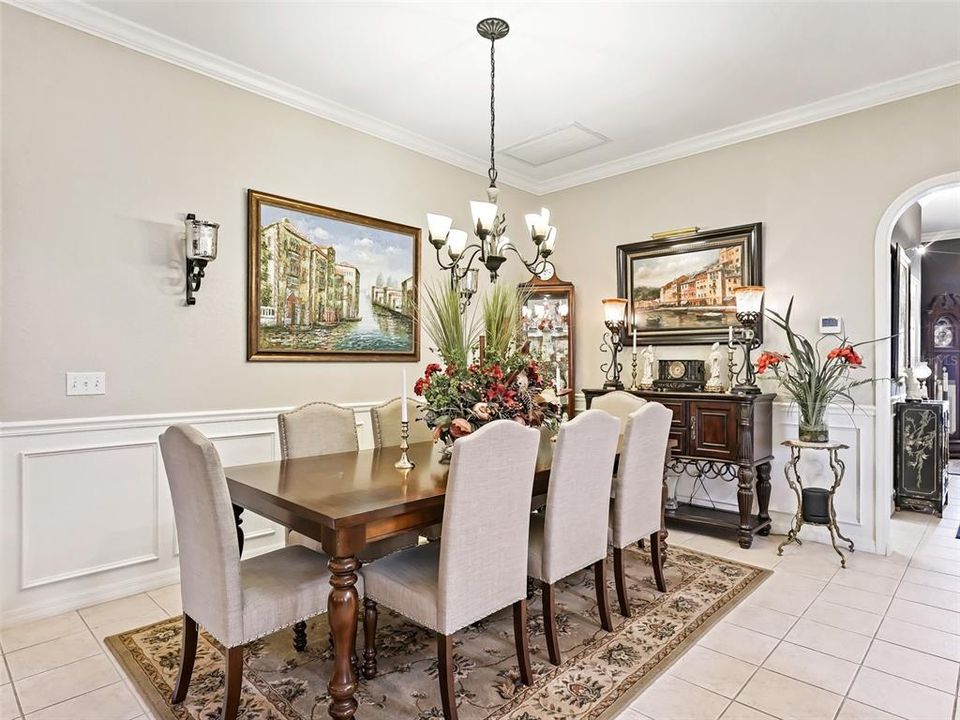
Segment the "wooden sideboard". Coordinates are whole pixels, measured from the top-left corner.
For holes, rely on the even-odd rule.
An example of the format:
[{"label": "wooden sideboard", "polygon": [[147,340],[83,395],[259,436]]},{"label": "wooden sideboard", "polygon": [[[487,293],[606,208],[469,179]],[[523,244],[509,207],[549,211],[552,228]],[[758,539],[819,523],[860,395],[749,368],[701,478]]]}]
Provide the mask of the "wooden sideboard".
[{"label": "wooden sideboard", "polygon": [[[669,524],[736,529],[740,547],[750,548],[755,534],[768,535],[770,531],[769,505],[771,461],[773,457],[772,438],[772,406],[775,394],[741,395],[737,394],[694,392],[626,391],[647,400],[659,402],[673,411],[673,417],[670,437],[674,442],[669,469],[676,472],[688,471],[706,478],[717,478],[738,483],[738,512],[682,503],[675,509],[664,513]],[[610,391],[598,389],[583,389],[588,409],[593,399]],[[752,513],[755,494],[758,502],[758,513],[754,517]]]}]

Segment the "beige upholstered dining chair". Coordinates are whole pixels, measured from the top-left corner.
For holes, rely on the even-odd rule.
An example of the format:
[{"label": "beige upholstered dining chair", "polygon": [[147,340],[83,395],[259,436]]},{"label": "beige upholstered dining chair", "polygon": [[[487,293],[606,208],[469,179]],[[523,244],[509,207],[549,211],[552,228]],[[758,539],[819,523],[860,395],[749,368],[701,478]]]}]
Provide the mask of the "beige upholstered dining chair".
[{"label": "beige upholstered dining chair", "polygon": [[616,390],[594,398],[591,404],[591,409],[602,410],[620,419],[621,434],[626,426],[628,416],[648,402],[628,392],[620,390]]},{"label": "beige upholstered dining chair", "polygon": [[430,543],[396,553],[364,567],[365,600],[364,627],[364,675],[370,679],[377,673],[375,640],[378,603],[387,606],[437,633],[439,681],[444,718],[456,719],[452,635],[457,631],[505,607],[513,605],[515,642],[521,680],[528,686],[532,681],[526,630],[526,573],[531,494],[541,433],[511,421],[498,420],[455,442],[449,470],[443,516],[444,533],[440,543]]},{"label": "beige upholstered dining chair", "polygon": [[646,536],[650,538],[652,563],[657,588],[662,592],[667,591],[663,575],[660,533],[662,522],[662,499],[664,466],[673,411],[656,402],[648,402],[629,415],[623,437],[617,474],[614,480],[614,497],[610,511],[610,525],[613,548],[615,582],[621,614],[630,617],[622,550]]},{"label": "beige upholstered dining chair", "polygon": [[541,582],[545,632],[550,662],[559,666],[561,659],[555,613],[555,582],[592,565],[594,570],[598,608],[603,629],[609,632],[613,629],[606,589],[606,565],[610,490],[620,431],[619,419],[601,410],[592,409],[561,425],[553,456],[545,513],[532,515],[527,573]]},{"label": "beige upholstered dining chair", "polygon": [[244,644],[326,611],[329,577],[325,560],[303,547],[289,546],[241,562],[237,531],[227,485],[218,453],[212,443],[199,431],[187,425],[174,425],[160,436],[160,446],[173,501],[180,555],[183,614],[182,646],[179,673],[171,699],[172,704],[180,704],[186,697],[197,652],[198,623],[226,648],[224,699],[221,720],[234,720],[238,714],[242,677]]},{"label": "beige upholstered dining chair", "polygon": [[346,452],[357,451],[359,447],[356,425],[356,418],[353,410],[325,402],[312,402],[278,416],[281,451],[283,459]]},{"label": "beige upholstered dining chair", "polygon": [[[376,447],[394,447],[400,445],[402,398],[395,398],[371,409],[371,417],[374,442]],[[433,441],[433,431],[423,422],[417,420],[421,407],[416,401],[407,399],[409,424],[408,429],[409,433],[408,438],[408,443],[428,442]]]},{"label": "beige upholstered dining chair", "polygon": [[[325,402],[312,402],[278,416],[278,420],[282,458],[286,459],[357,451],[359,447],[355,412],[351,409]],[[400,549],[414,545],[418,542],[418,533],[403,533],[366,546],[358,557],[362,562],[378,558]],[[299,545],[322,554],[321,542],[296,531],[288,530],[286,536],[286,545]],[[294,648],[302,652],[307,647],[306,623],[301,622],[294,625]],[[330,558],[323,554],[325,562]]]}]

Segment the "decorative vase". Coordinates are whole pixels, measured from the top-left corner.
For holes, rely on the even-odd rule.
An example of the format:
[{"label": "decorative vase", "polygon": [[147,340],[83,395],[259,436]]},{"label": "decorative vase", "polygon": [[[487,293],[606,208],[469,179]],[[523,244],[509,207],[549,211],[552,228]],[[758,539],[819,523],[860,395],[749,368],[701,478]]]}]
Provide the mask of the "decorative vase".
[{"label": "decorative vase", "polygon": [[819,412],[819,417],[809,420],[801,414],[799,426],[799,440],[802,442],[819,443],[825,443],[829,441],[829,428],[822,418],[822,412]]}]

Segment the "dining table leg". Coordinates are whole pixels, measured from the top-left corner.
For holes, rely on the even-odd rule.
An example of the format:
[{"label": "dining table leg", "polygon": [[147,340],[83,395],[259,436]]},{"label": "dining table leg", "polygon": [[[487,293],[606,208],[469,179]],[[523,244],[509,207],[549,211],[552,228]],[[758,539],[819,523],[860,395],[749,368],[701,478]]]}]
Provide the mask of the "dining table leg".
[{"label": "dining table leg", "polygon": [[358,682],[357,671],[355,664],[357,627],[359,614],[359,597],[356,586],[360,564],[357,555],[364,544],[364,528],[324,533],[323,547],[330,557],[328,568],[330,572],[330,590],[327,603],[328,619],[334,645],[334,666],[328,686],[330,701],[327,713],[336,720],[348,720],[354,717],[358,706],[355,696]]}]

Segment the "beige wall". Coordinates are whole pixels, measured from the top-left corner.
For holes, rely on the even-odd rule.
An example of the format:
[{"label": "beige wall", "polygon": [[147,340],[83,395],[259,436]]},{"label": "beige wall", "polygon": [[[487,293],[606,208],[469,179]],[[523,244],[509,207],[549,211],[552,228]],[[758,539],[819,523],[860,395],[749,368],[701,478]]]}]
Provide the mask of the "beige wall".
[{"label": "beige wall", "polygon": [[[6,6],[2,6],[2,255],[0,282],[0,418],[5,421],[121,414],[283,406],[321,397],[342,402],[377,400],[397,393],[399,364],[252,364],[245,361],[246,188],[254,188],[419,226],[430,209],[453,214],[460,228],[469,225],[467,201],[482,196],[484,178]],[[819,314],[841,314],[854,338],[870,337],[873,325],[873,240],[878,220],[891,201],[909,185],[960,166],[960,88],[954,87],[538,198],[505,187],[502,198],[515,227],[523,212],[548,205],[561,231],[555,259],[559,276],[577,283],[579,387],[600,383],[600,298],[616,293],[615,252],[617,244],[642,240],[655,231],[695,224],[708,229],[762,220],[764,224],[764,265],[769,307],[781,308],[795,294],[800,328],[810,333]],[[183,308],[181,216],[189,211],[221,222],[220,257],[210,267],[196,307]],[[106,370],[108,395],[66,398],[63,374],[69,370]],[[705,348],[661,348],[661,356],[704,356]],[[425,239],[422,260],[425,279],[438,275]],[[511,261],[506,281],[524,279]]]},{"label": "beige wall", "polygon": [[[0,346],[0,419],[12,420],[285,406],[320,398],[337,402],[378,400],[399,394],[400,365],[349,363],[247,363],[245,358],[246,188],[252,188],[422,227],[428,210],[454,215],[458,227],[469,227],[469,199],[484,199],[485,178],[4,5],[2,12],[2,148],[3,216],[2,339]],[[221,223],[219,257],[209,268],[195,308],[183,307],[182,216],[189,211]],[[107,374],[107,396],[65,397],[65,371],[104,370]],[[510,218],[541,207],[538,198],[504,187],[501,197]],[[431,246],[422,238],[423,278],[438,276]],[[511,263],[506,278],[521,280]]]},{"label": "beige wall", "polygon": [[[793,294],[798,329],[813,334],[820,314],[841,314],[851,337],[860,340],[874,336],[873,270],[875,233],[882,214],[900,193],[919,181],[960,168],[960,86],[938,91],[556,193],[545,199],[561,229],[555,261],[560,275],[577,283],[577,355],[580,386],[595,386],[602,381],[600,342],[602,330],[600,298],[616,294],[615,246],[640,241],[657,231],[694,225],[713,229],[762,220],[764,235],[764,282],[768,289],[767,307],[783,310]],[[706,348],[659,348],[660,357],[703,357]],[[768,346],[783,347],[782,335],[767,323]],[[861,399],[872,404],[872,393],[864,392]]]}]

